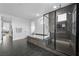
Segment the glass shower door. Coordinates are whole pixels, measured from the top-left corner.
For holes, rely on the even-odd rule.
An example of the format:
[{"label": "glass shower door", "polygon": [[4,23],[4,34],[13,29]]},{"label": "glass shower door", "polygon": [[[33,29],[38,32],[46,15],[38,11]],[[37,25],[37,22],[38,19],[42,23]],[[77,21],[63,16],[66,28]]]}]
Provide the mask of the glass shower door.
[{"label": "glass shower door", "polygon": [[72,51],[71,46],[71,40],[69,36],[70,33],[68,33],[68,27],[67,29],[68,25],[68,22],[67,15],[68,17],[67,13],[62,13],[64,14],[57,15],[56,28],[56,50],[57,50],[65,54],[71,55]]}]

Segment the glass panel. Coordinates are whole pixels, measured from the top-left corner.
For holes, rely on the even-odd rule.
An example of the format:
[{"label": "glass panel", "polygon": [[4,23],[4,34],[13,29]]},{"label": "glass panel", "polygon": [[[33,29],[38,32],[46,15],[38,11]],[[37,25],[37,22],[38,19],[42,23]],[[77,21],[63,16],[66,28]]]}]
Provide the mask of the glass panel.
[{"label": "glass panel", "polygon": [[48,41],[50,37],[48,36],[50,36],[49,33],[49,14],[45,14],[47,15],[44,15],[43,22],[43,28],[44,36],[44,40],[46,43],[47,45],[48,43]]},{"label": "glass panel", "polygon": [[56,49],[62,52],[62,53],[66,53],[66,54],[70,53],[70,41],[69,43],[70,39],[68,35],[70,34],[67,32],[67,26],[68,28],[67,24],[68,25],[67,13],[62,13],[64,14],[56,15],[58,16],[56,24]]},{"label": "glass panel", "polygon": [[31,37],[37,38],[38,39],[43,40],[43,17],[39,17],[41,18],[36,19],[31,22]]},{"label": "glass panel", "polygon": [[73,13],[74,8],[72,11],[72,12],[68,11],[67,12],[69,13],[65,13],[61,14],[60,12],[60,15],[58,11],[57,13],[56,17],[57,15],[56,28],[56,50],[60,51],[61,52],[69,55],[73,55],[74,54],[73,49],[74,47],[75,49],[74,45],[75,45],[74,41],[75,43],[75,36],[74,36],[76,33],[76,27],[75,29],[76,25],[75,26],[76,22],[76,14],[74,11]]}]

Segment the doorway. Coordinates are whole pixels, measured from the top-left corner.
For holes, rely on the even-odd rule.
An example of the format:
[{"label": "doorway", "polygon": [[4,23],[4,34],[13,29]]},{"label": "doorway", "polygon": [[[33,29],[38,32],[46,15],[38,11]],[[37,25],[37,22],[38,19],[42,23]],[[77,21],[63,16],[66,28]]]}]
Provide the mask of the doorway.
[{"label": "doorway", "polygon": [[12,28],[12,22],[11,21],[3,20],[2,21],[2,45],[3,49],[7,50],[11,48],[12,48],[12,40],[13,38],[12,31],[13,33]]}]

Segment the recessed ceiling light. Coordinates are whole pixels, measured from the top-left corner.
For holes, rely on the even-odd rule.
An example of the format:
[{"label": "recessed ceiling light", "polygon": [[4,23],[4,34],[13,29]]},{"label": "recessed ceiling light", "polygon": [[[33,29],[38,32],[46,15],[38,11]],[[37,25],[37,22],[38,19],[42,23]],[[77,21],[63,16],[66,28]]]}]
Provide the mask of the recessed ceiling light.
[{"label": "recessed ceiling light", "polygon": [[54,9],[58,8],[56,7],[58,6],[53,6]]}]

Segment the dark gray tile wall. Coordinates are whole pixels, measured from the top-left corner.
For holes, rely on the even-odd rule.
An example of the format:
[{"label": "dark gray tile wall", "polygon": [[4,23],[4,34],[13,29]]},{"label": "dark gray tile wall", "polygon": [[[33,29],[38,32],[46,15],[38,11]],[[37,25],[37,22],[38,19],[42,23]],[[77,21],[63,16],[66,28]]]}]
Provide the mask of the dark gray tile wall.
[{"label": "dark gray tile wall", "polygon": [[[57,42],[55,42],[55,40],[59,40],[59,38],[57,39],[55,35],[56,34],[55,31],[56,31],[56,20],[57,20],[57,15],[59,15],[59,14],[67,13],[67,25],[66,25],[67,27],[66,27],[67,28],[67,36],[68,36],[68,39],[67,40],[69,40],[70,45],[72,43],[72,47],[70,48],[72,51],[71,52],[67,53],[67,51],[69,50],[68,48],[64,50],[67,50],[67,51],[65,51],[65,53],[69,54],[69,55],[75,55],[75,52],[76,52],[76,36],[75,36],[72,34],[72,13],[74,9],[77,6],[75,4],[73,4],[63,8],[61,8],[57,10],[49,13],[49,31],[50,31],[50,40],[52,40],[53,39],[54,42],[52,43],[52,46],[54,46],[53,48],[55,48],[56,47],[56,49],[61,46],[61,44],[58,44]],[[63,50],[63,48],[65,48],[65,46],[64,45],[62,45],[63,48],[60,49]],[[75,28],[75,29],[77,29]],[[57,45],[55,46],[55,45]],[[75,19],[76,20],[76,19]],[[64,40],[64,39],[63,39]],[[67,49],[68,49],[68,50]],[[73,52],[73,53],[72,53]]]}]

